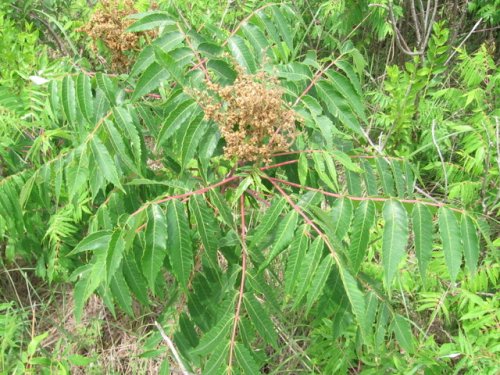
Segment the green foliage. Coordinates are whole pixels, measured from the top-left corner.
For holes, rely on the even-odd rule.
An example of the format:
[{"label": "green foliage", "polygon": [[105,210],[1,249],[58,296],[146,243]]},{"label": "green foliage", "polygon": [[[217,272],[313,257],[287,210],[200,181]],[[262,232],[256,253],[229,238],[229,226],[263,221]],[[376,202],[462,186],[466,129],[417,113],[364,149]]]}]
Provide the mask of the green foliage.
[{"label": "green foliage", "polygon": [[[473,53],[458,50],[459,64],[451,70],[447,64],[451,51],[447,44],[449,32],[444,23],[436,23],[425,56],[388,69],[382,92],[372,92],[373,104],[363,97],[366,60],[345,34],[336,17],[329,26],[338,32],[328,44],[337,48],[332,56],[313,49],[314,43],[304,37],[318,18],[331,14],[336,4],[323,4],[311,21],[290,4],[268,4],[249,14],[240,25],[238,11],[217,23],[208,18],[204,28],[193,27],[175,12],[158,11],[136,14],[129,33],[156,29],[160,35],[140,52],[128,76],[83,71],[50,77],[50,83],[39,89],[41,106],[31,107],[34,115],[15,131],[0,126],[1,155],[0,206],[0,247],[4,263],[19,259],[36,264],[36,274],[49,282],[68,281],[74,284],[75,318],[82,321],[91,295],[98,294],[113,316],[154,314],[164,327],[175,322],[173,341],[189,371],[211,374],[279,372],[283,357],[292,357],[294,372],[347,373],[362,368],[365,373],[439,373],[469,369],[494,373],[498,334],[491,333],[498,324],[496,221],[488,217],[499,210],[498,196],[493,188],[498,179],[498,111],[494,101],[499,72],[485,46]],[[262,72],[276,79],[283,92],[283,105],[298,113],[296,141],[288,149],[251,164],[224,158],[224,137],[210,117],[203,95],[215,95],[208,81],[227,88],[241,75]],[[8,305],[4,305],[6,352],[10,360],[16,329]],[[379,40],[390,34],[382,9],[368,15]],[[0,91],[1,124],[20,114]],[[43,336],[27,347],[28,358],[33,356]],[[29,133],[32,126],[43,119],[44,132]],[[339,2],[343,14],[355,12]],[[187,18],[198,26],[199,14]],[[311,34],[320,41],[324,29]],[[223,26],[235,23],[231,33]]]}]

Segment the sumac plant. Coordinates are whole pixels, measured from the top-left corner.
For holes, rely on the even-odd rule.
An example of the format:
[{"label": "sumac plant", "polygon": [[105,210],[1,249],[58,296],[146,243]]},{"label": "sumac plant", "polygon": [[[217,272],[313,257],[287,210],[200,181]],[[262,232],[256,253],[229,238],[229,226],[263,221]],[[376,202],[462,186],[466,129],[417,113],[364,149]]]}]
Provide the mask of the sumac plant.
[{"label": "sumac plant", "polygon": [[177,328],[170,333],[188,369],[211,373],[260,373],[279,349],[291,345],[284,330],[289,313],[303,325],[330,318],[335,331],[349,330],[357,336],[359,350],[376,345],[394,333],[402,347],[409,350],[412,339],[411,323],[393,307],[401,303],[394,295],[402,269],[412,267],[424,283],[429,278],[427,267],[434,258],[444,259],[440,279],[452,287],[461,273],[474,275],[480,261],[480,245],[491,246],[486,221],[480,216],[423,193],[417,188],[418,169],[407,161],[373,151],[362,88],[363,58],[349,42],[328,58],[318,58],[304,40],[301,17],[288,7],[268,5],[251,14],[230,33],[212,26],[197,32],[163,11],[137,15],[128,32],[159,30],[158,37],[142,50],[128,75],[118,76],[82,71],[50,83],[46,111],[55,127],[65,130],[42,155],[42,163],[26,162],[23,169],[0,180],[0,245],[8,262],[18,257],[37,260],[37,273],[49,281],[74,281],[75,315],[80,319],[90,295],[98,294],[112,313],[162,312],[154,317],[166,326],[175,319]]}]

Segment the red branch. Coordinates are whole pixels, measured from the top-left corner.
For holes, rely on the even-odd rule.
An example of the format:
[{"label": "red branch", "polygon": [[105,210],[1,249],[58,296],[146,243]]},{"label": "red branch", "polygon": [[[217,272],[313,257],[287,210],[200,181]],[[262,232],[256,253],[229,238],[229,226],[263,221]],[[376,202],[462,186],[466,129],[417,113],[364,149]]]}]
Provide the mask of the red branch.
[{"label": "red branch", "polygon": [[244,292],[246,272],[246,260],[247,256],[246,243],[246,235],[245,212],[245,208],[244,206],[245,202],[244,193],[240,197],[241,223],[241,240],[242,248],[241,252],[242,256],[242,274],[241,279],[238,299],[236,307],[234,320],[230,344],[228,367],[228,374],[231,375],[234,348],[236,341],[237,328],[239,320],[243,296]]},{"label": "red branch", "polygon": [[147,203],[131,214],[131,216],[134,216],[146,209],[149,205],[163,203],[170,200],[175,199],[181,199],[189,197],[195,195],[203,194],[217,187],[222,186],[241,177],[239,176],[232,176],[212,185],[190,192],[172,196],[170,196],[153,201]]},{"label": "red branch", "polygon": [[[345,198],[354,201],[372,201],[385,202],[393,198],[375,197],[359,197],[342,194],[328,192],[321,189],[314,188],[298,184],[281,179],[269,177],[265,177],[272,182],[278,182],[294,187],[311,191],[318,192],[324,195],[333,197],[338,198]],[[443,203],[436,203],[414,199],[401,199],[397,198],[399,202],[406,203],[415,204],[419,203],[425,205],[437,207],[447,207],[451,210],[463,214],[466,212],[456,208],[450,207]]]}]

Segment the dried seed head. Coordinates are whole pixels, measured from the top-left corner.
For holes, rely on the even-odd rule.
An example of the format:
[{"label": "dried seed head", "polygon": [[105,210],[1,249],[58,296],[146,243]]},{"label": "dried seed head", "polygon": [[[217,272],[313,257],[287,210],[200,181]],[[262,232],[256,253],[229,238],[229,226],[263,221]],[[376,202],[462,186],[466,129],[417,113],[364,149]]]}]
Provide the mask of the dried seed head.
[{"label": "dried seed head", "polygon": [[96,41],[100,40],[104,42],[110,51],[112,59],[112,68],[118,71],[126,71],[131,62],[125,51],[135,51],[139,49],[139,40],[141,35],[147,34],[154,38],[154,32],[150,31],[143,33],[130,33],[125,31],[135,20],[125,18],[129,15],[135,13],[133,0],[101,0],[102,9],[97,10],[93,15],[90,21],[84,26],[76,31],[87,33],[93,40],[92,50],[97,53]]},{"label": "dried seed head", "polygon": [[200,93],[200,103],[204,110],[206,118],[214,121],[218,124],[222,137],[227,141],[224,149],[225,157],[229,159],[236,158],[240,161],[246,161],[269,160],[273,152],[289,150],[297,134],[296,122],[300,120],[294,111],[286,108],[282,97],[283,93],[276,79],[263,72],[252,75],[245,74],[239,68],[237,78],[232,85],[223,87],[211,82],[207,82],[208,92]]}]

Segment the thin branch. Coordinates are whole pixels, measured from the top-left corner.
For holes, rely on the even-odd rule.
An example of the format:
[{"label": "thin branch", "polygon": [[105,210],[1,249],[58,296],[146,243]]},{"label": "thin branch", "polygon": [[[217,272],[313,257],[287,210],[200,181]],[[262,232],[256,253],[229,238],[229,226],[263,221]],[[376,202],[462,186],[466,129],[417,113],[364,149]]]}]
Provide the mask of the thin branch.
[{"label": "thin branch", "polygon": [[181,373],[184,375],[190,375],[190,374],[186,369],[181,358],[180,357],[173,343],[170,338],[169,338],[160,324],[156,321],[154,323],[156,327],[159,331],[163,339],[166,343],[173,355],[176,361],[180,368]]},{"label": "thin branch", "polygon": [[420,28],[421,26],[417,17],[417,15],[415,7],[415,0],[410,0],[410,4],[411,12],[415,28],[415,31],[417,39],[417,43],[420,49],[421,46],[422,40],[422,38]]},{"label": "thin branch", "polygon": [[131,214],[130,216],[134,216],[138,214],[144,210],[152,204],[159,204],[174,199],[181,199],[195,195],[203,194],[217,187],[222,186],[230,182],[240,178],[240,176],[232,176],[216,183],[200,189],[186,193],[181,194],[172,196],[165,197],[154,201],[148,202],[144,205]]},{"label": "thin branch", "polygon": [[245,284],[247,263],[246,234],[245,211],[245,198],[243,193],[240,197],[241,223],[241,243],[242,247],[241,251],[242,259],[242,274],[241,279],[238,299],[236,307],[234,320],[230,342],[229,358],[228,363],[228,374],[230,375],[232,370],[232,366],[234,351],[234,347],[236,343],[237,326],[240,318],[240,314],[244,291]]},{"label": "thin branch", "polygon": [[448,58],[444,64],[445,66],[448,65],[448,64],[455,55],[457,52],[463,45],[474,32],[477,27],[479,26],[483,19],[484,18],[480,18],[476,23],[471,30],[458,46],[455,48],[453,52]]},{"label": "thin branch", "polygon": [[[320,189],[305,186],[285,180],[273,177],[265,176],[265,178],[272,182],[277,182],[297,188],[320,193],[326,196],[337,198],[343,198],[348,199],[354,201],[366,201],[385,202],[390,200],[394,198],[379,197],[365,196],[361,197],[353,196],[347,194],[343,194],[333,193]],[[444,203],[437,203],[425,201],[417,199],[401,199],[397,198],[399,202],[413,204],[421,204],[429,206],[438,207],[446,207],[456,212],[463,214],[465,213],[465,211],[457,208],[451,207]]]}]

